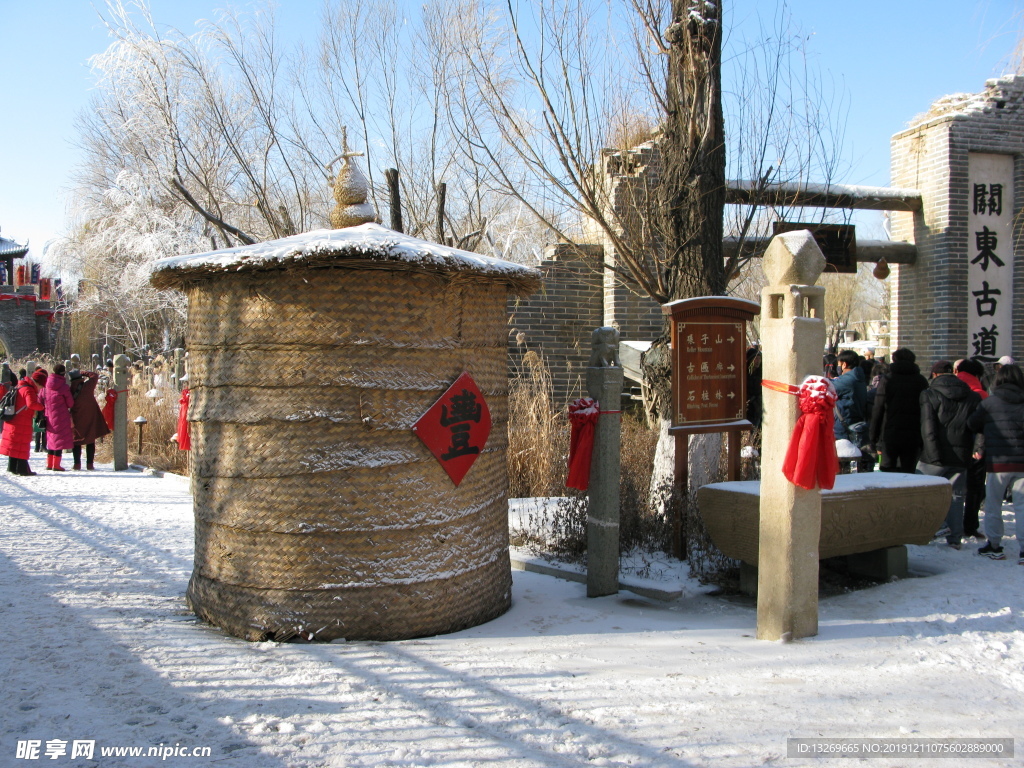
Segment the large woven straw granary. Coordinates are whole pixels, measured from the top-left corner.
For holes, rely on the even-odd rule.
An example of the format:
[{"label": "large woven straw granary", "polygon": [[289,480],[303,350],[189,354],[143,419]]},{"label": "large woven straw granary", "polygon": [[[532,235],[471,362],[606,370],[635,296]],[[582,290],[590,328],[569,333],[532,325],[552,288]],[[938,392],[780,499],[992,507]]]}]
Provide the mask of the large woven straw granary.
[{"label": "large woven straw granary", "polygon": [[[152,284],[187,294],[196,531],[195,567],[186,596],[197,615],[245,639],[399,639],[453,631],[491,620],[509,608],[511,582],[508,552],[506,457],[507,436],[506,303],[508,292],[527,294],[536,288],[540,274],[526,267],[422,241],[370,223],[342,229],[316,231],[279,240],[157,262]],[[461,483],[457,486],[411,428],[465,371],[472,377],[489,406],[493,425],[486,445]]]}]

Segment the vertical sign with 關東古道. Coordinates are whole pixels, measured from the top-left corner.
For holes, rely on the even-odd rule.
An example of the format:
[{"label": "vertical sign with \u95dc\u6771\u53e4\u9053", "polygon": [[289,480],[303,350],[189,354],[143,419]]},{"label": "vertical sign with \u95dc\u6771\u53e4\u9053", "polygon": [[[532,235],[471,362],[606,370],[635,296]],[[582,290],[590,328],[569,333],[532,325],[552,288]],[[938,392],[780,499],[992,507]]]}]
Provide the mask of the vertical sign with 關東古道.
[{"label": "vertical sign with \u95dc\u6771\u53e4\u9053", "polygon": [[745,330],[743,321],[696,319],[675,322],[673,337],[677,350],[674,426],[682,426],[734,422],[744,419],[745,407]]},{"label": "vertical sign with \u95dc\u6771\u53e4\u9053", "polygon": [[968,353],[987,362],[996,362],[1002,355],[1012,355],[1013,246],[1012,233],[1014,197],[1013,180],[1014,156],[971,152],[968,158]]}]

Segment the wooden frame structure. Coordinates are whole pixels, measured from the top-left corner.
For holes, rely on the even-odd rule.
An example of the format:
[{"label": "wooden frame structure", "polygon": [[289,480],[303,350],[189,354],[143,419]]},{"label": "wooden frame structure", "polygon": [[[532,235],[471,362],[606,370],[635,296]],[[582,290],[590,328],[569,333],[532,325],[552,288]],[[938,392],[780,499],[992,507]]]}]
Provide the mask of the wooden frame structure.
[{"label": "wooden frame structure", "polygon": [[[672,374],[672,424],[668,432],[675,437],[675,483],[685,491],[688,484],[689,435],[725,432],[728,436],[728,480],[739,480],[740,454],[740,433],[754,426],[744,417],[748,396],[746,389],[746,326],[760,311],[760,305],[754,301],[724,296],[711,296],[679,300],[662,306],[663,312],[670,317]],[[682,522],[677,512],[673,521],[673,546],[676,556],[682,556],[685,550]]]}]

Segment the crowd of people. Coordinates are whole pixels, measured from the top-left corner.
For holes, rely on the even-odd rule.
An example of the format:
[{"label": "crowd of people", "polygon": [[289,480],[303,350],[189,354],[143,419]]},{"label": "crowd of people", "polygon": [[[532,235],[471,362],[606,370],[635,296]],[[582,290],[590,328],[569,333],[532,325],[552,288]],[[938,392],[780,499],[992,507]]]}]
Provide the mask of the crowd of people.
[{"label": "crowd of people", "polygon": [[55,364],[51,373],[40,367],[32,371],[21,369],[17,376],[5,361],[0,370],[0,384],[4,393],[15,391],[13,416],[4,421],[0,445],[0,454],[8,457],[8,473],[24,476],[37,475],[28,464],[35,438],[37,450],[46,450],[48,471],[66,471],[61,461],[65,451],[71,451],[73,458],[72,470],[81,470],[83,446],[85,450],[85,470],[95,471],[95,445],[97,440],[111,432],[95,396],[100,374],[92,371],[67,370],[64,364]]},{"label": "crowd of people", "polygon": [[[860,471],[873,469],[877,460],[880,471],[924,474],[949,479],[954,495],[943,528],[937,534],[951,547],[959,550],[967,537],[981,543],[978,554],[996,560],[1004,560],[1002,504],[1009,497],[1019,527],[1024,509],[1024,373],[1011,357],[1001,357],[990,374],[978,359],[938,360],[931,365],[929,378],[923,374],[912,351],[901,347],[892,353],[890,363],[875,360],[870,352],[863,357],[850,349],[824,358],[825,375],[832,379],[837,395],[833,433],[837,440],[848,440],[861,450]],[[984,503],[983,531],[978,514]],[[1024,531],[1017,530],[1018,543],[1024,540]],[[1019,553],[1019,563],[1024,566],[1024,552]]]}]

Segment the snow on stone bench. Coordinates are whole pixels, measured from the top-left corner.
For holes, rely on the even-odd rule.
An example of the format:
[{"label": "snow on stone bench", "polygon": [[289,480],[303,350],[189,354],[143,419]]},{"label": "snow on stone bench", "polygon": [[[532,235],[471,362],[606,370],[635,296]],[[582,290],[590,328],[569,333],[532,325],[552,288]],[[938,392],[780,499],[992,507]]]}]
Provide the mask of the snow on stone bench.
[{"label": "snow on stone bench", "polygon": [[[928,544],[945,519],[952,494],[952,487],[946,479],[912,474],[872,472],[837,476],[834,489],[822,491],[821,532],[819,542],[819,559],[866,553],[907,544]],[[760,481],[710,483],[698,489],[698,505],[709,535],[717,547],[729,557],[756,567],[758,561]]]}]

